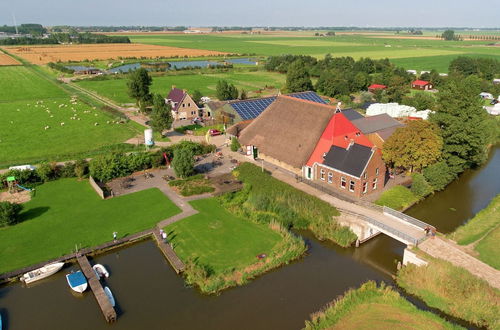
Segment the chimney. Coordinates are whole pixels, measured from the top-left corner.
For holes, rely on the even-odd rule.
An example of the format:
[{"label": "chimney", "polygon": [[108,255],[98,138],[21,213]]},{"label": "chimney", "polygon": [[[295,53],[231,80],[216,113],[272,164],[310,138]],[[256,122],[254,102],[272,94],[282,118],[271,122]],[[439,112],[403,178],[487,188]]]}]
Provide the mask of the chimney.
[{"label": "chimney", "polygon": [[176,85],[172,85],[172,89],[175,89],[176,87]]},{"label": "chimney", "polygon": [[340,113],[342,111],[341,106],[342,103],[339,101],[337,104],[335,113]]},{"label": "chimney", "polygon": [[326,152],[324,152],[322,158],[325,159],[326,157]]},{"label": "chimney", "polygon": [[346,149],[348,150],[352,147],[350,146],[353,146],[354,142],[354,141],[355,140],[351,139],[349,144]]}]

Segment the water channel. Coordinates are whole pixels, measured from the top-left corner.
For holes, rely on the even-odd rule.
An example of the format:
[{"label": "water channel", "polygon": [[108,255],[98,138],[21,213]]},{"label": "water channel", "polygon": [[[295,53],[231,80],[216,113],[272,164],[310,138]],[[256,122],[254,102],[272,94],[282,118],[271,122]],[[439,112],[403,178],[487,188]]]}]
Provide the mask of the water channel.
[{"label": "water channel", "polygon": [[[106,282],[115,295],[119,319],[111,327],[118,329],[300,329],[309,315],[351,287],[357,287],[368,279],[394,284],[391,275],[395,273],[397,260],[401,260],[404,245],[382,234],[358,248],[343,249],[331,243],[319,242],[306,232],[300,232],[310,247],[307,255],[295,262],[259,277],[243,287],[226,290],[220,296],[203,296],[196,289],[186,287],[182,278],[174,273],[155,244],[149,240],[98,256],[93,261],[106,265],[112,274]],[[36,285],[28,288],[16,283],[0,287],[0,309],[8,330],[19,329],[106,329],[110,327],[104,320],[92,294],[88,291],[81,297],[73,296],[66,283],[64,274],[77,267],[73,265]],[[486,206],[491,199],[500,192],[500,145],[491,151],[488,163],[478,169],[466,172],[443,192],[438,193],[410,209],[408,213],[434,225],[442,232],[449,232]]]}]

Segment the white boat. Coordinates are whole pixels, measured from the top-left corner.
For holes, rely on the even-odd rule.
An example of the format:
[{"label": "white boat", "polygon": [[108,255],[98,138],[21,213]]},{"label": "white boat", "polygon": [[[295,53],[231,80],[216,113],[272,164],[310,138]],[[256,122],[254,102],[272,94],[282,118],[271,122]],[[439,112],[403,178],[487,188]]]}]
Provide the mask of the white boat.
[{"label": "white boat", "polygon": [[88,285],[87,279],[81,271],[76,271],[78,272],[73,272],[66,275],[67,281],[72,290],[79,293],[82,293],[87,289]]},{"label": "white boat", "polygon": [[115,300],[113,295],[112,294],[111,289],[110,291],[109,287],[105,286],[104,289],[105,293],[110,301],[111,304],[114,308],[115,306]]},{"label": "white boat", "polygon": [[37,281],[52,275],[57,272],[64,266],[64,262],[59,262],[57,263],[49,264],[42,267],[26,273],[20,277],[20,280],[26,283],[27,284]]},{"label": "white boat", "polygon": [[108,278],[109,277],[109,273],[105,267],[101,264],[97,264],[92,267],[94,270],[98,278],[104,277]]}]

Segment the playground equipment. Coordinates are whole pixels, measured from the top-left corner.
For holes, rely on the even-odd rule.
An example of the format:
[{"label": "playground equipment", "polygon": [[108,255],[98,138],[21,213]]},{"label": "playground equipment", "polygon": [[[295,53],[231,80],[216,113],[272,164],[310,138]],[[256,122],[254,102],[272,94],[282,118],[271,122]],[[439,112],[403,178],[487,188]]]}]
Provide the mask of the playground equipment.
[{"label": "playground equipment", "polygon": [[18,188],[19,188],[26,191],[32,191],[32,189],[27,188],[20,185],[18,183],[15,177],[16,176],[10,176],[5,180],[7,181],[8,191],[11,194],[17,193],[19,191]]}]

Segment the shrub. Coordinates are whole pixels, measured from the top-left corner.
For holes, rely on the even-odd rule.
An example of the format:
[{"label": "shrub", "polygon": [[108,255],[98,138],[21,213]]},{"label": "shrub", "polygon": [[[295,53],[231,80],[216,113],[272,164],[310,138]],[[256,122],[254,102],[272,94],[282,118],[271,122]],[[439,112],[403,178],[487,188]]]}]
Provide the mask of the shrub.
[{"label": "shrub", "polygon": [[0,202],[0,227],[3,227],[15,224],[19,221],[19,214],[21,211],[23,207],[22,205],[8,202]]},{"label": "shrub", "polygon": [[75,175],[79,178],[81,179],[82,178],[88,173],[88,166],[89,168],[88,162],[84,159],[80,159],[75,162],[74,171]]},{"label": "shrub", "polygon": [[237,138],[235,137],[234,136],[231,140],[231,144],[230,147],[231,151],[235,152],[239,150],[241,146]]},{"label": "shrub", "polygon": [[443,161],[442,161],[429,166],[423,170],[423,175],[428,183],[436,190],[438,191],[443,189],[451,182],[457,177],[457,173],[451,168]]},{"label": "shrub", "polygon": [[44,162],[37,166],[36,170],[38,174],[42,181],[46,182],[56,178],[56,168],[55,164]]},{"label": "shrub", "polygon": [[73,162],[66,162],[64,165],[57,168],[57,177],[66,178],[74,177],[76,176],[75,171],[75,163]]},{"label": "shrub", "polygon": [[413,180],[411,188],[411,191],[418,197],[422,198],[432,193],[434,191],[433,190],[432,186],[428,183],[423,175],[419,173],[414,173],[412,176]]}]

